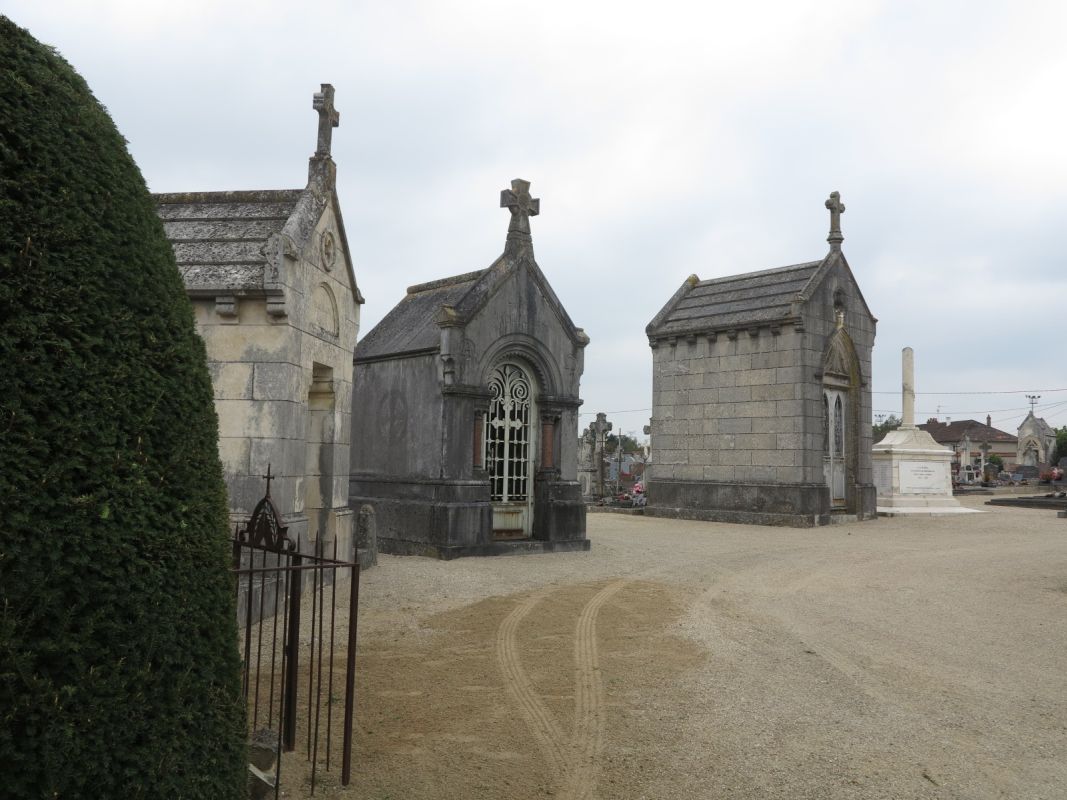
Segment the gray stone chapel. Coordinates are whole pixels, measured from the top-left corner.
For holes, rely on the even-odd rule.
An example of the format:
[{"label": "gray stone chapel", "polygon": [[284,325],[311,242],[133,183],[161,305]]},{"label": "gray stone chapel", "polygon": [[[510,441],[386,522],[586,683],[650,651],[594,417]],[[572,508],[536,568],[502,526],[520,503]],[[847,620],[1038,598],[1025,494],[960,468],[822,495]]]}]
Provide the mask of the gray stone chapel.
[{"label": "gray stone chapel", "polygon": [[353,514],[348,502],[349,422],[353,351],[358,330],[361,303],[336,190],[336,167],[331,155],[332,130],[339,123],[332,86],[324,83],[311,104],[319,116],[316,152],[310,159],[307,184],[301,189],[157,194],[153,196],[195,312],[198,331],[205,343],[219,421],[219,449],[228,491],[232,522],[245,522],[264,493],[264,477],[270,470],[272,497],[302,552],[320,548],[345,558],[352,556]]},{"label": "gray stone chapel", "polygon": [[655,457],[647,484],[648,514],[660,516],[805,527],[826,524],[836,519],[870,519],[877,515],[871,463],[871,354],[877,326],[842,250],[840,215],[846,210],[836,191],[825,204],[831,215],[830,251],[820,260],[704,281],[692,274],[645,329],[653,352],[653,410],[651,433]]},{"label": "gray stone chapel", "polygon": [[529,218],[539,213],[539,200],[530,197],[528,182],[516,179],[501,195],[501,205],[511,212],[504,253],[485,269],[410,287],[405,296],[355,349],[350,497],[353,508],[372,507],[376,519],[379,551],[387,553],[429,555],[447,559],[460,556],[587,549],[585,509],[576,475],[579,386],[588,336],[572,322],[534,258]]}]

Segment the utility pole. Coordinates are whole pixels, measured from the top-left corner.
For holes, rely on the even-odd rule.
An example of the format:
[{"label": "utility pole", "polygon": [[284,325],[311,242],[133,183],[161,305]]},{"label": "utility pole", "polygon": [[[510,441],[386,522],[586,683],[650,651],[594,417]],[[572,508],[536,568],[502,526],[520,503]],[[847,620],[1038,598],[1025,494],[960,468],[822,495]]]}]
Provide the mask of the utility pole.
[{"label": "utility pole", "polygon": [[1031,414],[1033,414],[1035,406],[1037,401],[1041,399],[1041,395],[1031,395],[1027,394],[1026,397],[1031,407]]}]

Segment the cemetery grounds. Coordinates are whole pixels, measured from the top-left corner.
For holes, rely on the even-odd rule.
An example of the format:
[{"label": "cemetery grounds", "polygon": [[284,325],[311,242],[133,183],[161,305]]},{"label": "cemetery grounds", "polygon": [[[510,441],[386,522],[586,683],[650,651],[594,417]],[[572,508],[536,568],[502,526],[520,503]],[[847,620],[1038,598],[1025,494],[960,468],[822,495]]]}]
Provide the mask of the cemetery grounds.
[{"label": "cemetery grounds", "polygon": [[[988,513],[930,517],[896,517],[808,530],[717,524],[602,513],[588,515],[592,552],[449,561],[385,556],[361,578],[356,725],[352,785],[341,788],[336,770],[318,774],[315,796],[392,800],[502,798],[790,798],[1063,798],[1067,783],[1067,522],[1046,511],[986,507],[977,497],[963,502]],[[300,760],[288,758],[282,796],[307,797],[308,787]]]}]

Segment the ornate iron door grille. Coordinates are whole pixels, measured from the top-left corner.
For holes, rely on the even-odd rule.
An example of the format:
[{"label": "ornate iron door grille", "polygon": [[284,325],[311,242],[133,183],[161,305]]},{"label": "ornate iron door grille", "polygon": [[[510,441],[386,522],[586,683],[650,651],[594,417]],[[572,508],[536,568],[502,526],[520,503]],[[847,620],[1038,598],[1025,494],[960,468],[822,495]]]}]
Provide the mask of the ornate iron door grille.
[{"label": "ornate iron door grille", "polygon": [[514,364],[503,364],[494,370],[489,381],[491,400],[485,425],[486,467],[490,474],[491,502],[526,502],[529,494],[529,458],[531,394],[529,379],[523,370]]}]

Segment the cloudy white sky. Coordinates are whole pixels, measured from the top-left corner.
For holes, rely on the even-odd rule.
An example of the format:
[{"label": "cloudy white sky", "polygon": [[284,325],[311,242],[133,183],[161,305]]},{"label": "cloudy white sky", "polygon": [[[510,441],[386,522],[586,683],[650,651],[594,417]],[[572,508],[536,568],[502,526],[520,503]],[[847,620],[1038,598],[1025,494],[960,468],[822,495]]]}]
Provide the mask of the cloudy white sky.
[{"label": "cloudy white sky", "polygon": [[302,187],[318,124],[310,98],[321,82],[333,82],[342,122],[333,139],[341,202],[362,293],[364,334],[416,283],[485,267],[502,251],[509,214],[499,208],[499,193],[515,176],[529,179],[542,211],[532,222],[537,259],[572,317],[591,336],[582,388],[586,424],[597,410],[609,411],[618,431],[641,431],[651,407],[651,358],[643,328],[691,272],[709,278],[820,258],[827,250],[827,193],[839,189],[846,205],[844,250],[879,324],[873,364],[874,413],[899,413],[900,349],[916,348],[918,416],[986,419],[1012,433],[1028,408],[1025,392],[1041,394],[1038,409],[1054,426],[1067,424],[1065,219],[1067,215],[1067,100],[1067,4],[1060,2],[835,2],[447,2],[217,2],[213,0],[7,0],[2,11],[67,57],[109,109],[154,192]]}]

